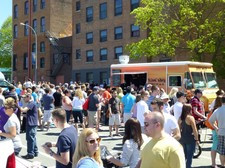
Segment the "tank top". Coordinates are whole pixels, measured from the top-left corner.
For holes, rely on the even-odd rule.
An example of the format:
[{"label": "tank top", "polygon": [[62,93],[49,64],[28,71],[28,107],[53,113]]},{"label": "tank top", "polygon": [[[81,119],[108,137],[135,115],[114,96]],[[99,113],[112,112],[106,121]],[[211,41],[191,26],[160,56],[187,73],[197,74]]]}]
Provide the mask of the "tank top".
[{"label": "tank top", "polygon": [[189,126],[184,119],[181,124],[181,137],[180,142],[183,143],[189,144],[195,142],[194,136],[193,134],[193,130],[190,124]]}]

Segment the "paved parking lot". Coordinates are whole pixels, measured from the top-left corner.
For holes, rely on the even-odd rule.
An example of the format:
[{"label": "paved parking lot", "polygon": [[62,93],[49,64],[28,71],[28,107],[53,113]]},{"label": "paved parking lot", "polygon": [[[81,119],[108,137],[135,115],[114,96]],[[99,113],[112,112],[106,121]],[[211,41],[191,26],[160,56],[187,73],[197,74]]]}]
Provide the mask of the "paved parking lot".
[{"label": "paved parking lot", "polygon": [[[60,130],[56,128],[51,128],[51,130],[47,132],[43,131],[38,131],[37,136],[37,141],[40,153],[39,152],[39,156],[31,160],[24,164],[24,160],[22,159],[17,159],[18,163],[20,163],[20,167],[23,168],[22,166],[26,167],[30,167],[28,163],[35,162],[39,164],[43,165],[49,168],[54,167],[55,167],[55,160],[49,156],[50,155],[44,153],[42,147],[41,149],[41,145],[48,141],[56,141],[59,134]],[[211,161],[210,156],[211,142],[210,137],[211,139],[211,130],[207,129],[203,129],[201,138],[203,142],[202,143],[201,145],[203,150],[202,153],[199,158],[193,160],[193,162],[192,166],[198,168],[205,168],[210,167]],[[115,154],[122,151],[122,136],[114,136],[113,139],[109,137],[108,127],[104,126],[101,126],[101,130],[102,129],[99,133],[102,139],[101,144],[107,146],[107,147],[112,154]],[[25,134],[24,132],[21,136],[23,144],[24,145],[20,155],[26,155],[26,145]],[[119,131],[122,134],[124,130],[123,128],[120,128]],[[219,157],[217,157],[217,162],[219,165]]]}]

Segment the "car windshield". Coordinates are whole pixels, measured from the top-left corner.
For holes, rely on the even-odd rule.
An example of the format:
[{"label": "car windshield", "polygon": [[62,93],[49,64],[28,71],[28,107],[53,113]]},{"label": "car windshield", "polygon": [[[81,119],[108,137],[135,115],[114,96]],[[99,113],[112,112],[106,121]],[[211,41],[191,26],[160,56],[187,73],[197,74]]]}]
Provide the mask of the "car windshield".
[{"label": "car windshield", "polygon": [[218,88],[218,83],[217,85],[216,77],[215,73],[205,73],[205,76],[208,88]]},{"label": "car windshield", "polygon": [[202,72],[191,72],[194,84],[194,87],[197,88],[206,88],[206,83],[203,76]]},{"label": "car windshield", "polygon": [[11,84],[7,82],[8,81],[0,80],[0,87],[5,88],[9,86]]}]

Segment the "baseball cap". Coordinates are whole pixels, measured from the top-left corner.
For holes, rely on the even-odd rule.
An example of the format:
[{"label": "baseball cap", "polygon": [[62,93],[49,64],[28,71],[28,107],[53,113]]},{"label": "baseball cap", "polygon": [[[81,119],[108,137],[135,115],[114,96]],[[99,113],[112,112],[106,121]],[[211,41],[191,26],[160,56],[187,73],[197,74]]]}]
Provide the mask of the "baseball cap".
[{"label": "baseball cap", "polygon": [[183,96],[184,96],[186,95],[182,92],[178,91],[176,94],[176,97],[179,98]]},{"label": "baseball cap", "polygon": [[202,90],[200,89],[196,89],[194,92],[195,94],[200,93],[202,94]]},{"label": "baseball cap", "polygon": [[161,99],[169,99],[169,97],[165,92],[163,95],[162,93]]},{"label": "baseball cap", "polygon": [[98,85],[97,87],[96,85],[93,89],[93,91],[98,91],[99,89]]}]

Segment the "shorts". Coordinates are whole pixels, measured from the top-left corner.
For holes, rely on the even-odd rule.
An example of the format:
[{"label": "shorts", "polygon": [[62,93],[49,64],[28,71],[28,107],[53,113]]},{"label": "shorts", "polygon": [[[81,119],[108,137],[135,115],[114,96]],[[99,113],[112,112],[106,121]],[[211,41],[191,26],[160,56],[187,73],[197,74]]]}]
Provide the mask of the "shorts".
[{"label": "shorts", "polygon": [[119,113],[117,114],[112,114],[109,118],[109,126],[113,126],[115,124],[116,125],[120,125],[120,114]]},{"label": "shorts", "polygon": [[218,136],[218,141],[217,152],[221,155],[225,155],[225,136],[219,135]]},{"label": "shorts", "polygon": [[218,136],[215,130],[212,130],[212,136],[213,140],[211,150],[216,151],[217,150],[218,142]]},{"label": "shorts", "polygon": [[52,110],[44,110],[43,122],[52,122],[52,119],[51,114]]},{"label": "shorts", "polygon": [[124,113],[123,115],[123,119],[124,125],[126,122],[126,121],[132,117],[132,114],[130,113]]},{"label": "shorts", "polygon": [[83,123],[83,115],[82,110],[73,110],[72,113],[74,118],[74,122],[77,123],[78,123],[78,117],[81,124]]},{"label": "shorts", "polygon": [[89,125],[93,125],[96,124],[96,119],[97,115],[96,117],[97,111],[88,111],[88,123]]}]

